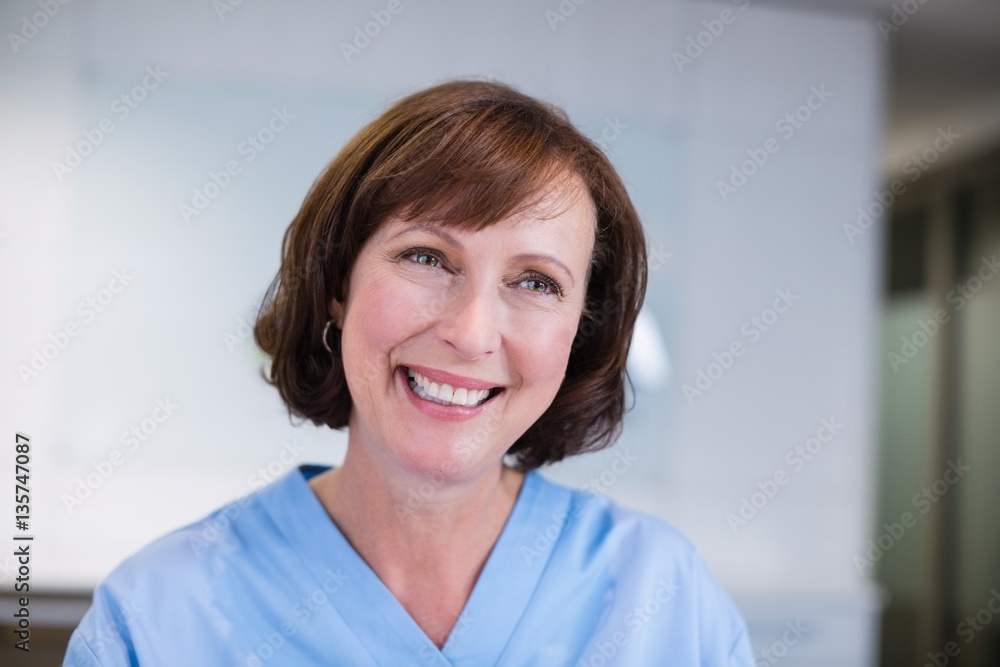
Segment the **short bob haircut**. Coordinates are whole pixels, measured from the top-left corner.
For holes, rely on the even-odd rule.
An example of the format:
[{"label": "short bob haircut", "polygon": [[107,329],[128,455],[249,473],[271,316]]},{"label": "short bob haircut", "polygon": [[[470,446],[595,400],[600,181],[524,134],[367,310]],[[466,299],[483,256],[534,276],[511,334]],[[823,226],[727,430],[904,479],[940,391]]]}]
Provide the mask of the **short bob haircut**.
[{"label": "short bob haircut", "polygon": [[281,267],[263,299],[254,329],[256,343],[271,359],[263,377],[277,388],[291,415],[336,429],[346,428],[352,404],[340,351],[340,330],[330,326],[327,342],[334,353],[327,352],[322,337],[332,298],[343,302],[352,265],[366,241],[390,216],[409,221],[419,218],[466,230],[480,230],[517,213],[532,209],[563,175],[576,175],[587,188],[597,215],[595,244],[588,275],[585,304],[562,384],[550,407],[507,449],[513,465],[525,471],[581,453],[612,445],[621,433],[625,404],[626,363],[635,321],[644,297],[647,279],[646,242],[640,219],[617,172],[597,145],[573,127],[563,110],[520,93],[508,85],[491,81],[455,80],[423,90],[401,99],[352,138],[316,180],[283,238]]}]

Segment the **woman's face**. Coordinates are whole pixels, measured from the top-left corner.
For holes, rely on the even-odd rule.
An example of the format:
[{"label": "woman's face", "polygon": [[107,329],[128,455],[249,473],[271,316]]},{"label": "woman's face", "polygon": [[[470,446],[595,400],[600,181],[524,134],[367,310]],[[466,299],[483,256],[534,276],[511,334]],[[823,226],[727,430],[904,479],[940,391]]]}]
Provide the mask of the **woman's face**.
[{"label": "woman's face", "polygon": [[[353,402],[349,426],[351,447],[360,446],[383,464],[402,466],[418,473],[459,478],[473,476],[499,464],[506,450],[550,405],[562,382],[585,300],[585,280],[594,242],[595,214],[591,200],[578,178],[550,191],[541,209],[519,214],[477,232],[454,229],[420,220],[406,222],[390,218],[365,244],[353,265],[341,320],[345,372]],[[336,318],[342,307],[334,300],[330,309]]]}]

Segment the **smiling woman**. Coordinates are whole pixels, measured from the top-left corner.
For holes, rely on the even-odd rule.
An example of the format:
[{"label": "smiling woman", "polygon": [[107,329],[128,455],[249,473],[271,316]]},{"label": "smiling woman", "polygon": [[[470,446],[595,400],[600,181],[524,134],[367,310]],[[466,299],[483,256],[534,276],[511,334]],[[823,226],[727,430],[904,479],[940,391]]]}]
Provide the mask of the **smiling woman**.
[{"label": "smiling woman", "polygon": [[454,81],[403,98],[354,137],[317,180],[284,237],[281,267],[259,313],[254,337],[272,360],[265,378],[277,388],[291,415],[348,432],[347,455],[339,467],[302,466],[282,479],[154,543],[121,565],[97,589],[91,609],[73,636],[65,664],[142,665],[214,664],[459,665],[752,665],[744,620],[688,541],[661,520],[624,508],[608,498],[561,487],[538,474],[537,467],[612,444],[621,432],[629,344],[646,285],[645,239],[638,216],[618,175],[600,149],[572,126],[563,112],[496,82]]},{"label": "smiling woman", "polygon": [[[384,253],[423,249],[429,256],[420,262],[440,264],[452,281],[439,284],[437,297],[422,309],[408,304],[403,310],[411,319],[446,315],[458,284],[468,285],[470,266],[456,264],[461,258],[476,268],[486,257],[469,252],[460,245],[475,232],[489,234],[479,249],[503,239],[504,261],[520,263],[521,277],[545,277],[556,286],[564,275],[568,292],[559,302],[579,307],[580,330],[592,333],[571,342],[574,354],[567,360],[564,385],[543,418],[529,425],[508,451],[525,470],[613,443],[619,433],[624,408],[625,368],[632,328],[644,296],[647,270],[644,233],[627,191],[604,153],[571,125],[563,112],[496,83],[461,81],[440,85],[400,101],[356,135],[317,180],[284,238],[282,267],[270,290],[254,333],[262,349],[273,357],[271,378],[294,414],[337,429],[347,425],[356,397],[350,390],[339,343],[340,327],[324,329],[355,275],[352,271],[371,239]],[[584,249],[585,255],[576,275],[567,274],[567,266]],[[368,360],[382,373],[393,370],[384,358]],[[328,333],[333,354],[324,353],[323,335]],[[388,236],[406,234],[390,248]],[[547,253],[533,246],[545,241]],[[522,330],[516,339],[532,339]]]},{"label": "smiling woman", "polygon": [[[338,329],[343,325],[339,346],[353,403],[353,419],[363,419],[379,449],[392,449],[405,468],[456,478],[482,475],[486,468],[491,469],[551,404],[565,378],[569,354],[584,305],[584,281],[592,252],[595,219],[590,201],[580,184],[556,193],[546,207],[564,209],[543,220],[535,210],[508,218],[479,231],[448,231],[427,225],[390,221],[368,240],[355,261],[350,278],[350,291],[343,303],[333,298],[330,305]],[[477,451],[463,446],[470,420],[488,409],[497,417],[497,428]],[[358,441],[342,470],[350,469],[355,455],[370,443],[367,439]],[[467,407],[471,390],[475,400]]]}]

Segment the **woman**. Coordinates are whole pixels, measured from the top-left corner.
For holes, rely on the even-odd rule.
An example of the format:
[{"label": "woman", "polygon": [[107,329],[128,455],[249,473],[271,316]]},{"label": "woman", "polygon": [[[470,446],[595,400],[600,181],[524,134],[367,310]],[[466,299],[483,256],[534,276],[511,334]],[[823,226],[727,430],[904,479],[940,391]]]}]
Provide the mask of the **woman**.
[{"label": "woman", "polygon": [[645,241],[637,214],[618,175],[599,149],[570,125],[564,113],[498,83],[456,80],[403,98],[359,133],[319,177],[285,236],[281,269],[266,297],[255,328],[256,341],[272,360],[267,378],[278,390],[293,415],[335,428],[348,428],[348,451],[341,467],[302,466],[277,482],[151,545],[119,566],[96,590],[92,607],[71,639],[66,665],[752,665],[744,621],[691,545],[663,521],[621,507],[608,499],[555,485],[535,472],[541,465],[613,444],[621,430],[627,352],[646,283]]}]

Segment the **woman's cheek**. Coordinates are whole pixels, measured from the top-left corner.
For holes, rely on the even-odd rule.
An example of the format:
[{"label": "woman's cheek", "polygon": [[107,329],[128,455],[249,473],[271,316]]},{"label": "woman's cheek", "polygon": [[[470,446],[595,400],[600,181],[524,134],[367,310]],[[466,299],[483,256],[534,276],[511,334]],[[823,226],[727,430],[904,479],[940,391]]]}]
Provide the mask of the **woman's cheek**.
[{"label": "woman's cheek", "polygon": [[379,275],[373,276],[363,291],[363,301],[369,309],[366,317],[373,326],[385,330],[387,334],[398,330],[403,323],[415,320],[417,315],[421,312],[432,291],[428,286],[419,284],[403,275],[398,275],[393,271],[382,271]]},{"label": "woman's cheek", "polygon": [[557,378],[560,384],[565,373],[576,332],[575,322],[554,313],[535,313],[533,317],[525,318],[513,330],[520,332],[515,343],[520,351],[520,356],[525,359],[527,368],[531,369],[536,379],[542,381],[546,379]]},{"label": "woman's cheek", "polygon": [[448,302],[441,287],[411,282],[404,282],[390,295],[385,295],[384,301],[385,307],[382,315],[386,322],[392,322],[394,329],[404,336],[419,333],[439,319],[446,310]]},{"label": "woman's cheek", "polygon": [[348,312],[348,325],[345,331],[345,366],[351,366],[351,377],[355,384],[373,385],[383,382],[386,375],[391,371],[392,351],[407,336],[406,321],[412,318],[413,305],[406,302],[411,298],[405,293],[393,288],[391,281],[378,280],[358,285],[357,297]]}]

